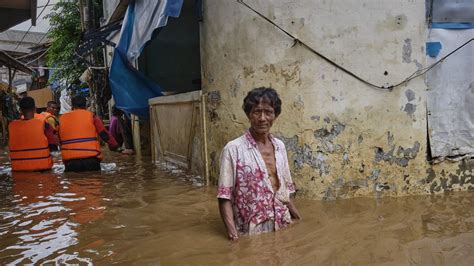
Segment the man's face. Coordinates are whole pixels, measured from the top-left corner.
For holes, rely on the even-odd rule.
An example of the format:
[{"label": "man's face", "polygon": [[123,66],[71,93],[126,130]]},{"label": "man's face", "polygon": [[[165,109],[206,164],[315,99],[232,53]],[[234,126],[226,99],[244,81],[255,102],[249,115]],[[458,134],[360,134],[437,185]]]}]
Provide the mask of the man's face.
[{"label": "man's face", "polygon": [[255,132],[261,134],[269,133],[270,129],[271,128],[276,117],[274,109],[267,101],[261,100],[258,105],[253,106],[248,117],[251,125],[251,129]]},{"label": "man's face", "polygon": [[59,110],[58,105],[54,104],[51,104],[47,109],[46,111],[54,115],[57,115],[58,111]]}]

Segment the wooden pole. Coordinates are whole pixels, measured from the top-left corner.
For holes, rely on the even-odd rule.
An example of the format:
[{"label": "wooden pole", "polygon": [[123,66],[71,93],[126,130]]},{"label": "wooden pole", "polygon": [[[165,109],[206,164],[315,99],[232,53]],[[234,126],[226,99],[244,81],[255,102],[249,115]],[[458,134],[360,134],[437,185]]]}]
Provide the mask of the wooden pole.
[{"label": "wooden pole", "polygon": [[204,168],[204,172],[206,181],[206,185],[209,186],[210,184],[209,168],[208,155],[208,148],[207,135],[206,114],[207,113],[206,108],[206,102],[207,98],[205,93],[204,92],[201,96],[201,113],[202,123],[203,147]]},{"label": "wooden pole", "polygon": [[140,132],[139,117],[135,115],[132,114],[131,117],[133,140],[133,142],[135,153],[137,156],[141,156],[142,155],[141,150],[141,145]]},{"label": "wooden pole", "polygon": [[155,130],[155,121],[154,116],[153,105],[151,105],[149,106],[150,118],[150,138],[151,150],[152,162],[155,163],[156,163],[157,160],[156,155],[156,143],[155,139],[156,135]]}]

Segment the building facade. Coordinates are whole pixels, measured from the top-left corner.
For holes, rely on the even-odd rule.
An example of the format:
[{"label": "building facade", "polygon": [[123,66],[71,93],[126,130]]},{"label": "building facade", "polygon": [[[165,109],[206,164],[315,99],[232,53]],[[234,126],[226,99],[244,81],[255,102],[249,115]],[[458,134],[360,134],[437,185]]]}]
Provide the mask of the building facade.
[{"label": "building facade", "polygon": [[[273,125],[273,133],[286,144],[294,180],[300,193],[310,198],[331,199],[371,195],[402,195],[474,190],[472,153],[448,158],[431,158],[428,96],[429,90],[424,74],[392,89],[387,88],[423,71],[427,66],[426,43],[429,32],[425,15],[427,8],[424,0],[395,1],[391,0],[335,1],[320,0],[284,1],[244,1],[248,6],[237,1],[205,0],[203,4],[204,17],[201,27],[202,90],[207,96],[207,109],[210,176],[215,183],[218,177],[220,152],[226,143],[242,134],[249,124],[241,106],[246,93],[254,87],[271,86],[278,91],[283,101],[282,113]],[[473,143],[466,142],[467,147],[472,150]],[[384,88],[372,87],[365,82],[377,85]],[[468,93],[474,94],[473,88]]]}]

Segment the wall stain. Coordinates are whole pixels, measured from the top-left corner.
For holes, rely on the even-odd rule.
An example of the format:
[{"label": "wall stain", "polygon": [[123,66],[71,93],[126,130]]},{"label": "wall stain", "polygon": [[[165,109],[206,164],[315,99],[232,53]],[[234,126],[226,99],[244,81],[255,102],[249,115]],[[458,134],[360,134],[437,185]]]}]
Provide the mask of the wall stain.
[{"label": "wall stain", "polygon": [[400,15],[394,16],[389,15],[389,16],[383,21],[378,22],[376,26],[378,31],[381,32],[387,32],[387,30],[393,31],[397,31],[401,30],[405,28],[407,24],[407,16],[403,14]]},{"label": "wall stain", "polygon": [[293,107],[298,110],[300,110],[304,108],[304,104],[303,97],[301,95],[297,95],[295,98],[294,102],[293,103]]},{"label": "wall stain", "polygon": [[414,62],[416,66],[418,71],[421,71],[419,70],[423,69],[423,65],[420,63],[415,59],[412,61]]},{"label": "wall stain", "polygon": [[366,178],[373,181],[377,180],[380,175],[381,171],[380,169],[376,169],[372,170],[372,171],[371,175]]},{"label": "wall stain", "polygon": [[252,67],[244,67],[243,70],[244,78],[246,78],[254,74],[255,73],[255,69]]},{"label": "wall stain", "polygon": [[405,106],[403,111],[407,113],[409,116],[413,117],[414,114],[416,110],[416,105],[411,103],[407,103]]},{"label": "wall stain", "polygon": [[408,101],[409,102],[413,101],[415,98],[416,97],[415,92],[410,89],[408,89],[405,91],[405,95]]},{"label": "wall stain", "polygon": [[207,96],[208,106],[208,114],[210,122],[215,122],[219,120],[219,116],[216,110],[219,106],[221,102],[221,96],[219,91],[210,91]]},{"label": "wall stain", "polygon": [[231,97],[235,98],[237,97],[237,93],[239,90],[241,86],[240,75],[234,80],[234,81],[231,86],[230,89],[230,93]]},{"label": "wall stain", "polygon": [[285,80],[285,84],[292,80],[296,80],[295,83],[299,85],[301,85],[300,70],[299,66],[299,62],[295,62],[293,69],[281,69],[280,74]]},{"label": "wall stain", "polygon": [[403,62],[406,63],[411,63],[411,58],[412,50],[411,39],[407,38],[409,39],[405,39],[403,47],[402,56]]},{"label": "wall stain", "polygon": [[345,181],[343,177],[339,177],[333,181],[324,192],[323,200],[327,201],[331,201],[335,200],[339,198],[346,198],[354,196],[356,191],[362,188],[368,188],[368,181],[364,179],[353,179],[349,177],[349,181]]},{"label": "wall stain", "polygon": [[434,170],[432,168],[428,168],[426,171],[427,175],[426,180],[425,178],[426,182],[426,183],[430,183],[436,178],[436,174]]},{"label": "wall stain", "polygon": [[349,165],[350,163],[349,154],[346,152],[344,152],[342,159],[342,163],[343,167],[345,165]]}]

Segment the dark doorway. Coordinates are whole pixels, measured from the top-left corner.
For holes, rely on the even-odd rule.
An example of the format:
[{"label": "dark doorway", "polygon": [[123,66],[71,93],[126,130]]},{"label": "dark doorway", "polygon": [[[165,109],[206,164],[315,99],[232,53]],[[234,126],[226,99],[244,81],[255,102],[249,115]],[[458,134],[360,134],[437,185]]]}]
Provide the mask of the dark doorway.
[{"label": "dark doorway", "polygon": [[192,0],[184,0],[179,18],[169,18],[166,26],[155,31],[152,40],[147,44],[138,60],[138,69],[162,87],[165,92],[182,93],[201,89],[200,48],[199,24],[200,16],[200,1]]}]

